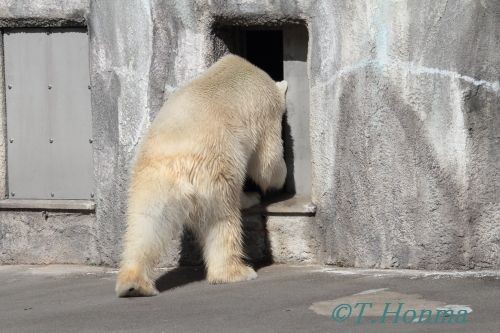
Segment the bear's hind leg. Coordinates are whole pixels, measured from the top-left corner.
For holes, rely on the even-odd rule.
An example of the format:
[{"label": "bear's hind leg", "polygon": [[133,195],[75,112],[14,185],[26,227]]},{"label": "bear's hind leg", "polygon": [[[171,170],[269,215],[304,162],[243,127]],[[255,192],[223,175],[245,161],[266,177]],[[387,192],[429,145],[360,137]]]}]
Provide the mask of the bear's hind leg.
[{"label": "bear's hind leg", "polygon": [[243,250],[242,229],[239,211],[236,211],[223,219],[213,222],[208,228],[203,244],[203,249],[205,261],[207,268],[207,279],[209,283],[224,283],[251,280],[256,278],[257,275],[253,268],[246,265],[243,261]]},{"label": "bear's hind leg", "polygon": [[151,187],[142,187],[145,189],[130,193],[128,217],[128,223],[124,241],[124,251],[115,289],[118,297],[153,296],[158,294],[152,277],[154,267],[163,251],[167,241],[171,239],[178,229],[181,217],[176,215],[173,203],[166,210],[165,193],[153,191]]}]

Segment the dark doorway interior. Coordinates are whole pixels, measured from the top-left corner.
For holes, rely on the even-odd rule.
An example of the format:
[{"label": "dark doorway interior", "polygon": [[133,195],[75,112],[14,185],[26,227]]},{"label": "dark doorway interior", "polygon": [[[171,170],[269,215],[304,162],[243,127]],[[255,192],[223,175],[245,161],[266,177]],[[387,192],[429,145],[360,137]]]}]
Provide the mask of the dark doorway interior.
[{"label": "dark doorway interior", "polygon": [[267,72],[275,81],[279,81],[283,80],[283,32],[280,30],[247,30],[245,33],[245,48],[246,54],[240,54],[243,56],[253,64]]},{"label": "dark doorway interior", "polygon": [[[274,81],[281,81],[284,77],[284,71],[283,62],[284,58],[283,47],[283,30],[278,28],[246,27],[238,27],[230,26],[216,29],[215,33],[219,41],[222,41],[222,49],[241,56],[268,73]],[[284,157],[287,164],[287,179],[284,190],[278,194],[288,194],[292,195],[295,193],[293,171],[293,143],[290,132],[290,128],[285,117],[283,124]],[[244,188],[245,191],[259,191],[258,187],[248,178]],[[276,192],[266,196],[276,196]]]}]

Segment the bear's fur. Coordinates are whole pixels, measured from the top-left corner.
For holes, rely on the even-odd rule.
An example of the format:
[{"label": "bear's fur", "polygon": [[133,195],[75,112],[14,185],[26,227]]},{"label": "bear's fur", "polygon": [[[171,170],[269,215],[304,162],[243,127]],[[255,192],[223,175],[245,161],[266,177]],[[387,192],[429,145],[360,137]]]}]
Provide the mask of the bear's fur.
[{"label": "bear's fur", "polygon": [[137,158],[131,174],[127,216],[128,220],[121,266],[117,279],[116,292],[118,296],[149,296],[157,294],[151,273],[167,243],[184,225],[192,230],[201,244],[207,271],[207,278],[210,283],[222,283],[254,279],[257,275],[254,270],[243,262],[241,210],[259,202],[258,195],[249,196],[242,192],[246,172],[264,192],[271,188],[280,189],[284,185],[286,174],[281,135],[281,123],[285,108],[286,81],[275,83],[266,73],[242,58],[228,54],[212,66],[202,75],[177,91],[169,98],[154,121],[138,152]]}]

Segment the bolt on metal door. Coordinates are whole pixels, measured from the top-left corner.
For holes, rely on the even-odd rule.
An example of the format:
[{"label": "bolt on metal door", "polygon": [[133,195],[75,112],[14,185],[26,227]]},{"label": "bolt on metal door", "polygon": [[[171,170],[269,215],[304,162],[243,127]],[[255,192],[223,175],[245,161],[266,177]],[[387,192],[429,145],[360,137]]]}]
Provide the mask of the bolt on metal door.
[{"label": "bolt on metal door", "polygon": [[9,197],[21,199],[89,199],[94,188],[93,175],[91,125],[91,111],[89,81],[88,36],[84,29],[8,29],[4,35],[5,73],[8,147],[7,154]]}]

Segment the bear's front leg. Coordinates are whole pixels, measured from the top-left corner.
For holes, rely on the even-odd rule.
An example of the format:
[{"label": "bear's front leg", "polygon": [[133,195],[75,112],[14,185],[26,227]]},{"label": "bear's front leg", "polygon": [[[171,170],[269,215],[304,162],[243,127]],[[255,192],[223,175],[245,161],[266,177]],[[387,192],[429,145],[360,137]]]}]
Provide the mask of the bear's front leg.
[{"label": "bear's front leg", "polygon": [[257,274],[252,267],[246,266],[242,259],[243,255],[242,239],[243,235],[239,211],[235,211],[220,220],[214,220],[209,227],[203,243],[204,247],[203,249],[205,261],[207,269],[207,279],[209,283],[224,283],[251,280],[257,278]]},{"label": "bear's front leg", "polygon": [[284,185],[287,173],[287,168],[283,156],[283,142],[281,138],[281,124],[274,129],[270,129],[269,132],[265,133],[261,139],[249,161],[247,172],[250,177],[261,189],[263,193],[270,189],[280,190]]},{"label": "bear's front leg", "polygon": [[154,282],[144,273],[145,269],[138,265],[134,266],[130,266],[122,267],[119,272],[117,280],[116,289],[117,296],[122,297],[152,296],[158,295],[158,292],[154,285]]}]

